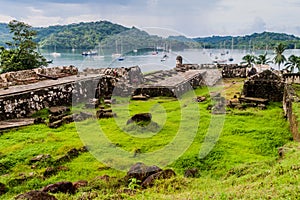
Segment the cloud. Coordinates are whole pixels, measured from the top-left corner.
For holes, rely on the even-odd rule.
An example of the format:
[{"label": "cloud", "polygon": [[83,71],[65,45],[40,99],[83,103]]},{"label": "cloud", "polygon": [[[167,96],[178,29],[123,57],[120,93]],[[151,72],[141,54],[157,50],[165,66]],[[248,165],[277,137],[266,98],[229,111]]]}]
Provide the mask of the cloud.
[{"label": "cloud", "polygon": [[273,0],[271,4],[269,1],[254,0],[250,1],[246,0],[191,0],[187,1],[177,0],[146,0],[142,1],[138,0],[116,0],[112,1],[102,0],[67,0],[63,1],[57,0],[18,0],[14,1],[2,0],[0,10],[0,21],[7,22],[12,19],[23,20],[27,23],[33,26],[46,26],[60,24],[66,24],[80,22],[107,20],[129,27],[135,26],[140,28],[147,27],[155,27],[164,34],[168,32],[181,33],[187,36],[230,35],[241,35],[248,34],[252,32],[261,32],[265,30],[277,32],[277,31],[293,33],[299,35],[300,33],[298,26],[298,14],[300,11],[300,3],[296,0]]}]

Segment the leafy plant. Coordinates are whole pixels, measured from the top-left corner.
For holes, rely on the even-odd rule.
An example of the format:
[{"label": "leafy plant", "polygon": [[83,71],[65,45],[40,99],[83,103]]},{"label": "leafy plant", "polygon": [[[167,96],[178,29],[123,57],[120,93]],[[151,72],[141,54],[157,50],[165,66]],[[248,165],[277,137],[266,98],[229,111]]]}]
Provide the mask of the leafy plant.
[{"label": "leafy plant", "polygon": [[9,49],[5,49],[4,47],[0,47],[0,65],[2,72],[16,71],[20,70],[31,69],[47,65],[46,59],[41,55],[34,50],[37,48],[37,44],[32,40],[36,35],[36,31],[32,30],[30,25],[20,22],[16,20],[12,20],[8,25],[10,31],[13,35],[13,42],[7,42]]},{"label": "leafy plant", "polygon": [[137,189],[141,187],[140,184],[141,181],[135,178],[133,178],[129,179],[130,183],[129,181],[128,188],[132,190],[133,190]]}]

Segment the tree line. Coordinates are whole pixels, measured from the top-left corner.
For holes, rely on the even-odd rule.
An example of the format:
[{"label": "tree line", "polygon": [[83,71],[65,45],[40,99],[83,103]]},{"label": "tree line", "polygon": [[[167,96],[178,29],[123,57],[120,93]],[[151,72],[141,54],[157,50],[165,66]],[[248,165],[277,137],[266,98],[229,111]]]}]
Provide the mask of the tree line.
[{"label": "tree line", "polygon": [[300,56],[292,55],[290,55],[287,59],[286,57],[283,53],[287,48],[285,44],[281,43],[279,43],[274,49],[275,55],[273,59],[267,56],[267,52],[258,56],[253,56],[255,55],[249,54],[245,55],[242,59],[243,60],[241,64],[246,64],[250,67],[254,64],[260,64],[264,65],[272,63],[274,63],[279,66],[278,67],[280,71],[281,66],[284,65],[284,69],[291,73],[295,72],[300,73]]}]

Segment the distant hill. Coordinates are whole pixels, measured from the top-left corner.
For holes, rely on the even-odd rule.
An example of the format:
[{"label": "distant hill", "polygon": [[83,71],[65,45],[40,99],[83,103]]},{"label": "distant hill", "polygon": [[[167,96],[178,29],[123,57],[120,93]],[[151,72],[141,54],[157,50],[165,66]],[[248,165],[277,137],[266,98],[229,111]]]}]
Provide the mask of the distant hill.
[{"label": "distant hill", "polygon": [[[120,51],[123,49],[123,52],[135,49],[146,48],[153,48],[160,47],[175,50],[181,50],[187,48],[231,48],[232,44],[234,48],[245,49],[272,49],[280,42],[284,43],[289,49],[300,48],[300,38],[293,35],[289,35],[284,33],[262,32],[244,36],[218,36],[206,37],[188,38],[184,36],[171,36],[166,39],[155,35],[150,35],[146,32],[138,29],[134,27],[130,28],[117,24],[112,23],[108,21],[98,21],[96,22],[84,22],[65,25],[52,26],[41,28],[34,27],[38,34],[34,41],[39,43],[39,48],[50,49],[84,49],[88,50],[98,48],[108,48]],[[0,46],[5,46],[5,42],[12,40],[6,23],[0,23]]]},{"label": "distant hill", "polygon": [[6,23],[0,23],[0,46],[6,46],[6,44],[5,43],[12,40],[11,37],[11,33],[10,35],[8,27]]},{"label": "distant hill", "polygon": [[233,37],[231,36],[221,36],[203,37],[193,38],[193,40],[201,44],[202,47],[209,48],[231,48],[232,43],[233,41],[234,48],[245,49],[251,48],[254,49],[273,49],[277,44],[281,42],[285,44],[288,49],[292,49],[296,47],[300,47],[300,38],[293,35],[289,35],[284,33],[264,32],[260,33],[255,33],[250,35]]},{"label": "distant hill", "polygon": [[39,44],[41,48],[54,49],[52,48],[65,49],[73,49],[71,48],[80,49],[92,49],[96,46],[104,39],[112,35],[120,33],[130,29],[123,26],[106,21],[97,21],[99,22],[94,22],[73,24],[60,26],[52,26],[44,28],[38,28],[36,29],[38,33],[36,40]]}]

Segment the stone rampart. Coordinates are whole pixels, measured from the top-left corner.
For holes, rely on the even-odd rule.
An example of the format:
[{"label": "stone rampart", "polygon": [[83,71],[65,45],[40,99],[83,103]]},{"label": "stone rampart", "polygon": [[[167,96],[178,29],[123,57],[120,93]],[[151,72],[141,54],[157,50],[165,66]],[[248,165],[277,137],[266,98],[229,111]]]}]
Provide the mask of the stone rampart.
[{"label": "stone rampart", "polygon": [[293,138],[296,141],[300,142],[300,135],[298,127],[299,127],[299,123],[298,118],[293,111],[293,106],[294,102],[299,101],[299,98],[295,92],[293,88],[290,84],[286,84],[285,86],[283,98],[283,107],[285,115],[285,117],[289,120],[290,126],[290,131],[292,132]]}]

